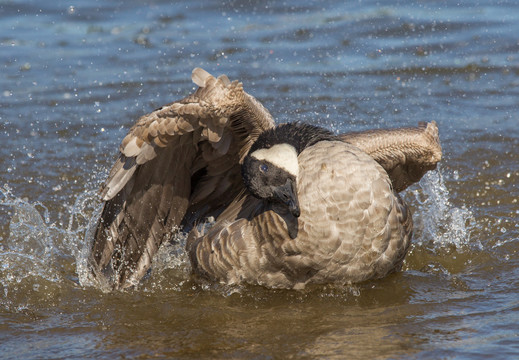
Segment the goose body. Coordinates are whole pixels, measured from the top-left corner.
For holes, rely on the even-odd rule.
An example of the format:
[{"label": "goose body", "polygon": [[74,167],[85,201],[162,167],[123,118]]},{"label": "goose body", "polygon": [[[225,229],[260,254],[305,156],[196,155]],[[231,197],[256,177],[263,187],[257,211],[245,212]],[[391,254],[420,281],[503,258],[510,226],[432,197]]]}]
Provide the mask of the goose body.
[{"label": "goose body", "polygon": [[259,213],[250,219],[224,220],[226,213],[222,216],[219,223],[203,236],[199,236],[187,245],[195,271],[211,280],[234,284],[244,282],[261,284],[269,287],[300,288],[309,283],[335,283],[356,282],[384,276],[399,267],[410,243],[412,223],[406,205],[393,191],[388,175],[381,166],[360,149],[340,141],[322,141],[304,150],[299,156],[299,176],[297,180],[297,192],[299,196],[300,216],[296,219],[287,209],[266,206],[259,200],[251,198],[251,213]]},{"label": "goose body", "polygon": [[[150,267],[153,256],[162,242],[169,240],[176,231],[188,232],[187,250],[194,273],[213,281],[231,284],[248,283],[280,288],[300,288],[309,283],[352,283],[382,277],[400,268],[411,240],[412,220],[408,207],[397,193],[418,180],[442,158],[435,122],[409,128],[334,135],[322,128],[296,123],[276,126],[267,110],[236,82],[231,82],[224,76],[215,78],[201,69],[194,69],[193,80],[199,87],[195,93],[141,118],[122,142],[120,156],[101,192],[104,206],[93,241],[90,261],[93,274],[98,278],[107,279],[113,288],[124,288],[136,284]],[[196,225],[211,216],[216,219],[213,226],[203,232]]]}]

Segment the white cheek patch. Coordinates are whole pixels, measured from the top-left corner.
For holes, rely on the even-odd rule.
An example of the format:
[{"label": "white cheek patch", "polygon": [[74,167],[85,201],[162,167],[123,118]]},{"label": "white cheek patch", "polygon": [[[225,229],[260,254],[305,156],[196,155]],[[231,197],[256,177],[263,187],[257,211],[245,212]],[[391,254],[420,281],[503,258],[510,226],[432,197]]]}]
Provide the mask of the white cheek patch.
[{"label": "white cheek patch", "polygon": [[299,166],[297,157],[297,153],[295,149],[292,145],[286,144],[277,144],[267,149],[261,149],[254,151],[250,156],[258,160],[265,160],[286,171],[292,175],[297,178],[299,170]]}]

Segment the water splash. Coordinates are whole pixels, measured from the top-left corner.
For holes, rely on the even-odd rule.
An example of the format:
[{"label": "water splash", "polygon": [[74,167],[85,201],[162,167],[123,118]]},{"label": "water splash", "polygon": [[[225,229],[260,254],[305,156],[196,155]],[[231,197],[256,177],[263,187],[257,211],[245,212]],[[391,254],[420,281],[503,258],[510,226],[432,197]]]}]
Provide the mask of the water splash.
[{"label": "water splash", "polygon": [[460,208],[455,206],[449,201],[450,195],[446,186],[440,167],[437,170],[426,173],[419,183],[419,187],[411,192],[415,199],[418,205],[418,210],[414,209],[416,214],[413,218],[415,222],[415,228],[422,233],[415,241],[418,245],[424,245],[429,242],[435,247],[444,247],[452,245],[457,247],[470,246],[482,247],[481,243],[472,241],[470,236],[471,230],[475,220],[471,211],[465,207]]},{"label": "water splash", "polygon": [[174,291],[182,291],[189,282],[191,271],[191,266],[188,255],[185,249],[187,239],[187,235],[182,232],[177,232],[170,241],[163,243],[159,248],[152,261],[152,266],[149,273],[153,280],[142,284],[144,290],[149,292],[173,290]]},{"label": "water splash", "polygon": [[[8,238],[3,240],[0,256],[2,260],[2,279],[15,280],[19,282],[24,276],[38,275],[55,282],[59,277],[58,274],[48,271],[48,264],[52,262],[56,249],[54,244],[55,240],[55,228],[52,226],[48,226],[49,220],[49,211],[42,203],[38,202],[32,204],[22,199],[13,196],[9,187],[5,186],[0,189],[1,200],[0,205],[11,207],[14,211],[9,224],[9,234]],[[19,266],[31,262],[33,266]]]},{"label": "water splash", "polygon": [[[93,278],[88,262],[93,241],[96,229],[97,222],[101,214],[103,208],[102,204],[97,204],[94,210],[88,217],[84,217],[85,225],[80,228],[81,233],[79,234],[81,239],[82,239],[81,246],[77,247],[76,260],[76,270],[79,283],[83,286],[92,286],[101,287],[102,290],[109,291],[105,284],[100,284],[99,281]],[[70,227],[74,219],[74,214],[83,214],[82,210],[85,206],[85,202],[80,202],[78,207],[74,206],[70,210],[71,217],[69,223],[69,233],[72,229]]]},{"label": "water splash", "polygon": [[[58,287],[67,282],[73,286],[91,286],[101,288],[97,281],[91,277],[88,264],[89,252],[98,217],[102,207],[99,202],[96,190],[86,190],[79,194],[70,205],[64,204],[60,209],[65,215],[60,217],[65,221],[51,222],[52,214],[47,206],[40,202],[33,203],[15,196],[6,184],[0,190],[0,207],[7,207],[11,209],[12,215],[9,221],[9,235],[4,238],[0,237],[0,291],[4,296],[0,305],[7,305],[15,303],[22,307],[28,304],[26,297],[27,291],[35,291],[49,284],[54,284]],[[472,212],[465,208],[457,208],[449,202],[449,192],[445,184],[441,171],[428,172],[420,183],[419,188],[409,193],[415,205],[415,220],[417,232],[421,232],[414,242],[420,245],[431,245],[436,248],[450,246],[463,247],[471,242],[470,231],[473,220]],[[154,291],[158,289],[182,289],[183,284],[189,279],[190,265],[185,250],[185,235],[179,234],[172,241],[162,245],[155,257],[151,274],[154,280],[143,286],[145,290]]]},{"label": "water splash", "polygon": [[9,186],[5,185],[0,188],[0,207],[9,208],[12,213],[8,226],[8,235],[0,238],[0,291],[4,294],[0,304],[9,309],[18,310],[28,308],[31,301],[36,302],[37,293],[44,288],[54,287],[58,288],[64,283],[69,283],[74,286],[80,283],[74,276],[73,266],[77,265],[78,275],[82,270],[82,259],[84,255],[84,234],[95,210],[99,205],[94,191],[85,191],[75,199],[73,204],[65,207],[67,221],[63,225],[60,221],[52,222],[49,209],[41,202],[30,202],[15,196]]},{"label": "water splash", "polygon": [[[49,286],[58,288],[64,284],[77,287],[93,287],[108,292],[111,288],[92,276],[88,262],[92,242],[102,207],[96,190],[84,190],[69,204],[60,204],[58,208],[51,210],[41,202],[31,202],[16,196],[7,184],[0,188],[0,209],[9,209],[8,232],[0,235],[0,291],[3,295],[0,306],[16,311],[30,309],[32,304],[37,302],[34,296],[32,302],[28,293],[40,290],[41,296],[49,293]],[[186,236],[180,232],[169,242],[162,245],[155,256],[151,273],[153,280],[146,285],[152,291],[156,288],[175,288],[189,277],[190,269],[189,260],[185,251]],[[57,214],[60,220],[51,221]]]}]

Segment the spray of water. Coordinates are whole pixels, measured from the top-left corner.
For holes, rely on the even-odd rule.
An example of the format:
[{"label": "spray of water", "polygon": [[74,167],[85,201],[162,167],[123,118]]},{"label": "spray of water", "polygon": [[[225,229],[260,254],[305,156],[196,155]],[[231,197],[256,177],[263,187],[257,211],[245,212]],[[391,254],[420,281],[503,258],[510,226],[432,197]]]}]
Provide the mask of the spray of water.
[{"label": "spray of water", "polygon": [[9,187],[5,186],[0,189],[1,200],[0,205],[12,208],[13,212],[9,225],[9,237],[2,240],[0,251],[1,273],[0,281],[6,298],[9,290],[8,283],[20,283],[25,277],[40,277],[52,281],[60,281],[60,273],[51,270],[50,266],[57,250],[55,245],[56,229],[48,226],[49,212],[45,206],[39,202],[31,204],[12,195]]},{"label": "spray of water", "polygon": [[[99,206],[95,192],[87,191],[78,196],[72,205],[64,205],[66,216],[65,224],[58,222],[51,222],[50,210],[40,202],[33,203],[15,196],[9,186],[5,185],[0,188],[0,208],[10,209],[11,216],[9,220],[8,235],[0,238],[0,288],[4,295],[2,305],[9,307],[15,297],[24,298],[27,291],[38,291],[40,287],[67,282],[80,284],[72,270],[76,264],[76,269],[79,276],[86,270],[85,264],[84,234],[92,217],[95,208]],[[24,301],[16,301],[18,307],[24,307]]]},{"label": "spray of water", "polygon": [[474,222],[474,218],[470,210],[464,207],[459,208],[451,204],[449,192],[447,188],[440,167],[435,171],[428,172],[419,183],[419,187],[410,193],[415,199],[419,209],[414,209],[414,214],[415,228],[421,232],[421,236],[416,237],[415,243],[419,245],[425,245],[430,242],[435,248],[454,245],[458,248],[462,248],[466,246],[471,246],[482,247],[480,243],[471,242],[470,230]]}]

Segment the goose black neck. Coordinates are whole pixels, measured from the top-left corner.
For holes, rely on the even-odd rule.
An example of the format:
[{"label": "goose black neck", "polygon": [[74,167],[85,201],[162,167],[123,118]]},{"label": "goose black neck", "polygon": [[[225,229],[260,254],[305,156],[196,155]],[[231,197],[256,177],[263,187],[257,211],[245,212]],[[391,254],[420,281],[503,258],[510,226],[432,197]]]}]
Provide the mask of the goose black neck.
[{"label": "goose black neck", "polygon": [[296,150],[297,154],[300,154],[304,149],[321,141],[330,141],[337,140],[337,137],[329,130],[313,125],[295,122],[280,125],[266,131],[261,134],[251,148],[250,153],[263,148],[269,148],[277,144],[282,144],[284,143],[292,145]]}]

